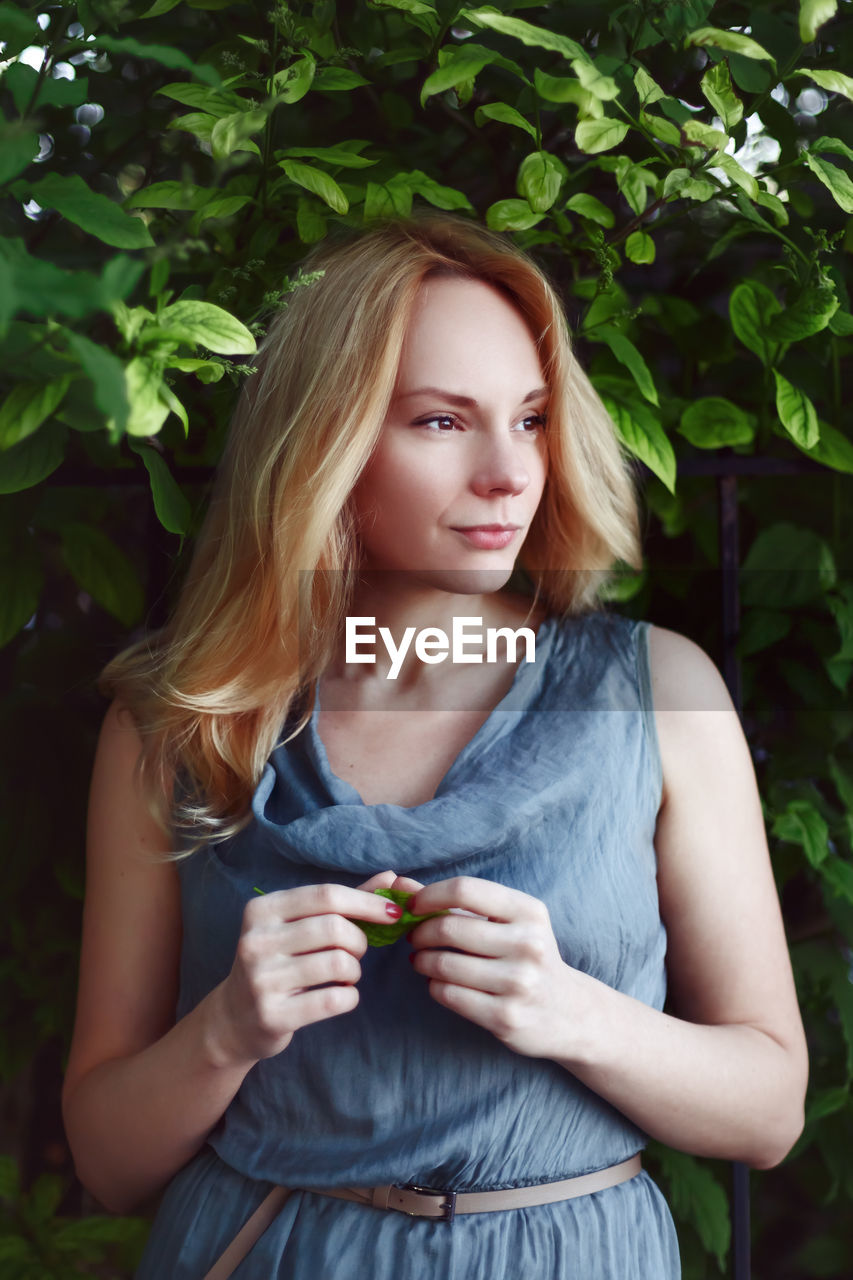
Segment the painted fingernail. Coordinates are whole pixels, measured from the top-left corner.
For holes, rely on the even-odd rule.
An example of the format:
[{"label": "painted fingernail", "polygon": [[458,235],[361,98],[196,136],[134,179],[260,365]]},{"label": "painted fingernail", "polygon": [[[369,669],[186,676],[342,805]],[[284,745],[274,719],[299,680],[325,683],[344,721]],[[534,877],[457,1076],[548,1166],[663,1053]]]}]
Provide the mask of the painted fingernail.
[{"label": "painted fingernail", "polygon": [[387,914],[394,919],[399,919],[403,913],[402,907],[397,904],[389,902],[386,907],[386,914]]}]

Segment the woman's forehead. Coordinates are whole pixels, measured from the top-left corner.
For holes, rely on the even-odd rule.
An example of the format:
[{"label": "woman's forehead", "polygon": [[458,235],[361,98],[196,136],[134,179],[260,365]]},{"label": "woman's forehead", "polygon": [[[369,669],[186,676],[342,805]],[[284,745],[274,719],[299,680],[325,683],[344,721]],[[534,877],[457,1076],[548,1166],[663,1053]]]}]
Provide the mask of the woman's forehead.
[{"label": "woman's forehead", "polygon": [[508,365],[521,374],[541,378],[539,355],[527,321],[520,311],[500,290],[483,281],[457,277],[430,278],[421,285],[412,309],[401,355],[400,375],[427,373],[432,366],[440,365],[443,370],[459,368],[460,373],[486,365],[495,372]]}]

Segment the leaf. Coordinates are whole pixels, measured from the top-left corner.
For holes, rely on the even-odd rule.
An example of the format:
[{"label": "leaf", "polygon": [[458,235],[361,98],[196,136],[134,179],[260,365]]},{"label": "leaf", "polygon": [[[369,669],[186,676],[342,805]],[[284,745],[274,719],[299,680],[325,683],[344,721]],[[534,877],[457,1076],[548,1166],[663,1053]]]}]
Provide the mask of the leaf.
[{"label": "leaf", "polygon": [[359,154],[360,149],[370,144],[367,140],[354,140],[349,144],[341,144],[334,146],[290,147],[283,151],[276,152],[276,159],[297,158],[306,157],[316,159],[328,164],[348,168],[358,169],[372,166],[378,163],[378,159],[370,159]]},{"label": "leaf", "polygon": [[449,913],[445,911],[435,912],[424,915],[415,915],[408,911],[407,904],[416,893],[390,889],[374,889],[375,894],[389,899],[403,908],[403,913],[399,920],[385,924],[379,924],[358,920],[353,921],[366,935],[369,946],[379,947],[393,944],[416,926],[426,920]]},{"label": "leaf", "polygon": [[755,608],[745,611],[737,643],[737,652],[740,657],[748,657],[771,646],[789,634],[792,626],[792,619],[788,613],[776,610]]},{"label": "leaf", "polygon": [[837,166],[827,162],[805,150],[802,154],[802,158],[812,171],[830,192],[838,205],[847,213],[853,213],[853,182],[847,174]]},{"label": "leaf", "polygon": [[312,82],[312,89],[316,91],[331,92],[347,91],[370,84],[370,81],[358,73],[348,68],[333,66],[317,69]]},{"label": "leaf", "polygon": [[29,166],[39,152],[39,141],[37,133],[18,123],[8,124],[0,122],[0,185],[7,183]]},{"label": "leaf", "polygon": [[667,175],[663,187],[663,197],[667,199],[687,198],[703,202],[717,194],[717,188],[710,182],[704,179],[694,177],[688,168],[679,168],[671,169]]},{"label": "leaf", "polygon": [[575,142],[579,150],[589,154],[595,154],[608,150],[617,145],[623,140],[628,131],[627,123],[606,117],[599,120],[580,121],[575,130]]},{"label": "leaf", "polygon": [[300,240],[306,244],[316,243],[325,237],[327,230],[326,208],[317,201],[301,198],[297,201],[297,229]]},{"label": "leaf", "polygon": [[30,44],[36,45],[42,34],[40,28],[35,20],[35,12],[26,11],[16,5],[4,2],[0,4],[0,40],[5,41],[4,57],[8,58],[20,52]]},{"label": "leaf", "polygon": [[837,471],[853,475],[853,443],[841,431],[827,423],[819,420],[820,439],[816,445],[806,451],[809,457]]},{"label": "leaf", "polygon": [[255,339],[249,330],[235,317],[223,309],[211,303],[184,299],[164,308],[158,316],[158,323],[168,330],[180,331],[183,341],[204,346],[210,351],[220,355],[253,354],[257,348]]},{"label": "leaf", "polygon": [[479,127],[487,120],[493,120],[522,129],[535,139],[536,135],[536,129],[519,111],[505,103],[498,102],[478,107],[475,111],[475,124]]},{"label": "leaf", "polygon": [[253,197],[249,195],[229,195],[222,193],[215,195],[198,210],[195,217],[191,222],[191,227],[194,232],[198,230],[204,222],[210,219],[223,219],[232,217],[248,203],[252,202]]},{"label": "leaf", "polygon": [[842,767],[834,756],[830,755],[828,759],[829,771],[836,788],[839,798],[847,810],[853,812],[853,776]]},{"label": "leaf", "polygon": [[206,85],[183,82],[178,82],[158,88],[155,93],[169,98],[215,117],[221,117],[232,114],[245,104],[238,94],[222,90],[215,90]]},{"label": "leaf", "polygon": [[411,189],[429,203],[445,211],[460,210],[473,211],[473,207],[463,192],[439,183],[420,170],[413,170],[407,175],[398,173],[397,178],[407,178]]},{"label": "leaf", "polygon": [[758,183],[755,177],[740,165],[734,157],[725,153],[720,153],[715,156],[709,172],[721,171],[729,180],[739,187],[753,200],[758,200],[761,193]]},{"label": "leaf", "polygon": [[342,214],[348,212],[349,202],[337,182],[329,175],[321,170],[297,160],[289,159],[280,162],[280,166],[290,180],[317,196],[336,212]]},{"label": "leaf", "polygon": [[546,74],[537,66],[534,70],[534,84],[539,97],[549,102],[560,103],[572,103],[578,106],[579,120],[603,118],[604,109],[600,99],[583,87],[576,77],[557,77]]},{"label": "leaf", "polygon": [[618,434],[631,453],[646,465],[664,484],[671,493],[675,493],[676,467],[675,454],[659,420],[649,407],[642,401],[633,399],[620,379],[605,377],[594,378],[594,384],[611,416]]},{"label": "leaf", "polygon": [[597,327],[591,336],[596,340],[602,340],[610,349],[615,357],[630,373],[639,390],[645,399],[655,406],[659,406],[658,394],[652,374],[640,352],[627,336],[613,326],[604,325]]},{"label": "leaf", "polygon": [[736,337],[766,365],[770,365],[775,357],[777,346],[767,335],[768,323],[783,310],[772,292],[758,281],[746,280],[737,285],[731,294],[729,308],[730,322]]},{"label": "leaf", "polygon": [[723,397],[710,396],[696,400],[686,408],[682,415],[679,430],[695,447],[711,449],[751,443],[754,437],[755,431],[747,416],[736,404]]},{"label": "leaf", "polygon": [[775,369],[773,371],[776,387],[776,406],[779,418],[789,435],[804,449],[812,448],[819,440],[819,431],[817,414],[811,399],[803,392],[794,386]]},{"label": "leaf", "polygon": [[105,196],[92,191],[78,174],[62,175],[52,172],[37,182],[28,184],[24,179],[14,185],[15,194],[24,190],[44,208],[53,209],[88,233],[95,236],[104,243],[119,248],[131,249],[153,247],[154,243],[144,222],[125,213],[119,204]]},{"label": "leaf", "polygon": [[853,78],[839,71],[828,69],[798,68],[795,74],[805,75],[821,88],[840,94],[849,100],[853,102]]},{"label": "leaf", "polygon": [[112,418],[120,430],[124,430],[129,412],[129,405],[123,364],[111,351],[91,341],[88,337],[68,331],[67,335],[70,348],[77,356],[82,367],[93,384],[95,402],[107,418]]},{"label": "leaf", "polygon": [[728,1199],[725,1191],[706,1164],[698,1161],[692,1156],[655,1143],[655,1153],[658,1157],[667,1183],[668,1198],[676,1217],[690,1222],[696,1230],[705,1249],[715,1257],[720,1271],[724,1270],[731,1237]]},{"label": "leaf", "polygon": [[773,834],[779,838],[802,847],[810,864],[816,868],[824,861],[829,851],[829,832],[826,822],[811,802],[805,799],[794,799],[789,801],[784,811],[776,815],[771,828]]},{"label": "leaf", "polygon": [[724,59],[717,63],[711,63],[700,81],[700,87],[705,97],[722,121],[727,130],[733,129],[743,117],[743,103],[734,91],[728,64]]},{"label": "leaf", "polygon": [[788,522],[780,522],[763,529],[755,539],[741,567],[741,597],[744,605],[776,609],[786,609],[806,603],[824,594],[835,585],[836,573],[832,552],[828,544],[816,533]]},{"label": "leaf", "polygon": [[806,289],[777,316],[772,319],[767,327],[768,335],[775,340],[787,343],[804,339],[826,328],[839,307],[839,301],[831,284],[824,284]]},{"label": "leaf", "polygon": [[820,26],[832,18],[837,10],[837,0],[800,0],[799,15],[799,32],[802,43],[807,44],[813,41]]},{"label": "leaf", "polygon": [[785,205],[777,195],[760,189],[754,198],[759,205],[770,210],[773,215],[776,226],[781,228],[789,223],[789,216]]},{"label": "leaf", "polygon": [[831,319],[828,326],[831,332],[841,337],[846,337],[853,336],[853,315],[839,308],[835,313]]},{"label": "leaf", "polygon": [[160,368],[150,361],[142,357],[136,357],[129,362],[125,369],[126,386],[130,409],[124,428],[130,436],[150,436],[159,432],[169,413],[169,409],[159,395],[163,377]]},{"label": "leaf", "polygon": [[98,603],[127,627],[132,627],[141,619],[144,605],[144,592],[136,571],[125,555],[101,529],[73,521],[62,526],[61,531],[63,559],[78,585]]},{"label": "leaf", "polygon": [[843,155],[848,159],[853,160],[853,149],[841,140],[835,137],[825,136],[821,136],[813,141],[810,145],[811,152],[825,152]]},{"label": "leaf", "polygon": [[411,214],[413,194],[412,188],[408,183],[402,184],[392,179],[383,184],[369,182],[366,189],[363,216],[365,222],[386,217],[407,217]]},{"label": "leaf", "polygon": [[505,199],[492,204],[486,211],[486,223],[489,228],[496,231],[519,230],[531,228],[541,222],[544,215],[534,212],[526,200],[510,199]]},{"label": "leaf", "polygon": [[496,61],[499,56],[496,52],[479,45],[465,44],[448,52],[438,69],[428,76],[422,87],[420,95],[420,103],[423,108],[429,97],[446,91],[466,82],[474,80],[477,74],[486,66]]},{"label": "leaf", "polygon": [[53,415],[64,397],[71,382],[69,375],[44,383],[23,382],[16,385],[0,407],[0,450],[5,451],[35,433],[46,419]]},{"label": "leaf", "polygon": [[210,131],[209,137],[213,160],[225,160],[236,151],[249,151],[260,156],[260,151],[256,143],[251,140],[251,135],[260,132],[266,125],[271,105],[266,103],[265,107],[239,111],[217,120]]},{"label": "leaf", "polygon": [[81,43],[82,49],[100,48],[114,54],[127,54],[134,57],[150,59],[168,68],[188,71],[197,79],[217,88],[221,86],[220,76],[212,66],[194,63],[181,49],[173,46],[144,44],[131,37],[114,37],[97,33],[91,43]]},{"label": "leaf", "polygon": [[619,88],[615,80],[611,76],[603,74],[584,54],[584,59],[575,59],[571,65],[583,88],[601,101],[610,101],[619,97]]},{"label": "leaf", "polygon": [[634,75],[633,81],[641,106],[645,107],[667,96],[663,90],[643,67],[638,67]]},{"label": "leaf", "polygon": [[316,63],[313,55],[307,54],[292,63],[273,77],[273,90],[278,100],[286,104],[293,104],[301,100],[308,92],[312,85],[316,70]]},{"label": "leaf", "polygon": [[641,231],[635,231],[628,236],[625,242],[625,252],[629,260],[637,264],[650,264],[654,262],[656,253],[654,241],[650,235]]},{"label": "leaf", "polygon": [[88,78],[81,77],[70,80],[64,78],[58,79],[48,76],[41,78],[36,70],[21,61],[7,66],[3,74],[3,84],[11,93],[19,114],[23,116],[33,101],[33,108],[58,107],[79,106],[86,102],[88,97]]},{"label": "leaf", "polygon": [[752,60],[767,60],[775,67],[775,59],[757,42],[750,37],[740,33],[707,26],[688,33],[685,39],[685,47],[704,47],[709,45]]},{"label": "leaf", "polygon": [[[37,609],[43,585],[43,577],[37,557],[32,546],[32,539],[28,538],[27,553],[13,555],[9,549],[0,554],[0,646],[4,646],[22,630]],[[0,1166],[0,1199],[4,1198],[4,1185],[3,1170]]]},{"label": "leaf", "polygon": [[188,530],[191,512],[190,505],[170,471],[162,455],[153,447],[132,442],[131,447],[142,460],[147,470],[156,514],[162,526],[170,532],[183,536]]},{"label": "leaf", "polygon": [[580,44],[566,36],[534,25],[523,20],[482,8],[483,9],[465,9],[465,20],[520,40],[527,47],[541,48],[562,54],[566,59],[588,61],[588,56]]},{"label": "leaf", "polygon": [[586,193],[575,193],[566,203],[564,207],[566,211],[574,212],[595,222],[607,228],[613,228],[615,221],[615,217],[612,211],[597,198]]},{"label": "leaf", "polygon": [[[685,139],[699,143],[707,150],[718,154],[723,153],[730,140],[726,133],[710,126],[697,119],[688,119],[682,124],[681,128]],[[720,162],[715,155],[715,164]]]},{"label": "leaf", "polygon": [[849,1085],[825,1088],[818,1090],[810,1097],[806,1109],[806,1123],[810,1124],[817,1120],[836,1113],[846,1106],[850,1098]]},{"label": "leaf", "polygon": [[33,487],[55,471],[62,462],[67,434],[65,427],[57,423],[47,423],[43,429],[0,455],[0,494],[9,494]]},{"label": "leaf", "polygon": [[558,196],[567,172],[565,165],[556,157],[547,151],[539,150],[527,155],[521,163],[516,177],[516,191],[525,198],[532,209],[537,213],[543,213],[552,207]]},{"label": "leaf", "polygon": [[671,121],[650,113],[642,109],[639,114],[640,123],[651,133],[653,137],[667,144],[677,146],[681,146],[681,133],[679,127]]},{"label": "leaf", "polygon": [[172,357],[168,361],[167,368],[173,368],[185,372],[192,372],[198,377],[200,382],[206,384],[218,382],[224,375],[225,369],[222,363],[196,358]]},{"label": "leaf", "polygon": [[853,661],[853,583],[848,582],[841,585],[836,592],[829,594],[826,600],[835,620],[841,639],[839,651],[831,656],[831,660],[844,662]]}]

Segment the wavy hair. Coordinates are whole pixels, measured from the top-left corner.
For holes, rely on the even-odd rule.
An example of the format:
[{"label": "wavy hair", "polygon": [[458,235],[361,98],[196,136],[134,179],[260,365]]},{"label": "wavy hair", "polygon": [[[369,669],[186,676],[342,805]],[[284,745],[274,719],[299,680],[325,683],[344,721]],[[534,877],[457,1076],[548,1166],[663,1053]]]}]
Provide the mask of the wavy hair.
[{"label": "wavy hair", "polygon": [[209,507],[175,611],[165,627],[122,652],[105,667],[99,687],[129,707],[143,739],[138,771],[152,810],[183,847],[169,858],[185,857],[207,841],[230,837],[248,823],[251,795],[291,713],[298,712],[290,741],[309,721],[316,683],[331,660],[353,597],[361,555],[350,495],[377,442],[391,401],[410,313],[421,285],[431,276],[453,275],[489,283],[518,308],[534,337],[550,396],[546,430],[547,476],[544,492],[518,560],[551,613],[564,615],[594,609],[614,562],[641,565],[638,512],[630,466],[603,405],[572,351],[566,319],[557,294],[535,262],[501,236],[457,215],[435,215],[388,222],[312,251],[302,269],[323,274],[295,292],[269,328],[237,406]]}]

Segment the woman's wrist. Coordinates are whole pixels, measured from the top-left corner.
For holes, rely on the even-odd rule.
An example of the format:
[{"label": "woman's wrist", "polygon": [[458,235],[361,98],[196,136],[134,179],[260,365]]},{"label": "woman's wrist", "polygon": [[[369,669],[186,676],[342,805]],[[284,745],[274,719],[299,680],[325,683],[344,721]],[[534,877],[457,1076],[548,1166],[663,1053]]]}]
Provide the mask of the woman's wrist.
[{"label": "woman's wrist", "polygon": [[206,1065],[214,1070],[241,1073],[244,1077],[260,1059],[252,1056],[239,1045],[227,1008],[226,979],[205,996],[197,1007],[203,1058]]}]

